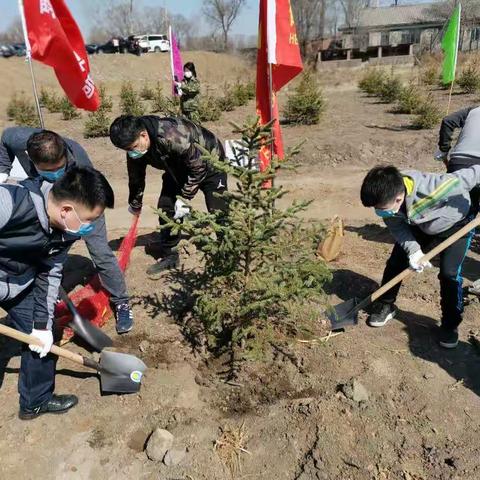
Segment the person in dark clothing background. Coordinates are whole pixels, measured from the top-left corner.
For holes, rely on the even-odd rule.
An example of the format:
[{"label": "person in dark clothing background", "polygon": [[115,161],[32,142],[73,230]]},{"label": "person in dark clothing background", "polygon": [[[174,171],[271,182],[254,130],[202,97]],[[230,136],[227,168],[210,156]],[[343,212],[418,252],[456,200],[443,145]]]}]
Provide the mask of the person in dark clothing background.
[{"label": "person in dark clothing background", "polygon": [[[480,107],[469,107],[445,116],[442,122],[439,133],[438,151],[435,153],[434,158],[445,163],[448,173],[453,173],[459,170],[470,167],[473,165],[480,165]],[[471,203],[471,216],[474,217],[479,213],[480,203],[480,187],[477,186],[470,191]],[[470,293],[480,296],[480,279],[478,279],[467,289]],[[454,134],[456,130],[460,130],[458,138],[452,149],[452,142]]]},{"label": "person in dark clothing background", "polygon": [[[110,139],[115,146],[127,152],[127,165],[129,180],[129,209],[132,214],[140,214],[142,207],[147,165],[164,171],[162,188],[157,206],[172,219],[179,220],[189,213],[189,208],[184,201],[192,200],[200,188],[204,194],[208,211],[226,210],[225,201],[216,195],[224,192],[227,188],[227,175],[210,165],[204,158],[199,146],[217,155],[221,161],[225,158],[224,148],[219,139],[210,131],[186,119],[180,118],[149,116],[120,116],[110,126]],[[169,229],[162,229],[160,233],[160,260],[146,271],[151,278],[157,278],[164,270],[179,266],[179,255],[174,249],[179,241],[179,235],[173,235]],[[165,222],[160,219],[160,226]]]},{"label": "person in dark clothing background", "polygon": [[[54,132],[26,127],[15,127],[4,130],[0,142],[0,181],[5,181],[11,172],[15,159],[19,162],[27,177],[41,176],[47,181],[52,182],[61,177],[67,171],[75,166],[92,167],[92,163],[84,149],[76,142],[68,138],[63,138]],[[110,293],[116,320],[117,333],[125,333],[131,330],[133,326],[133,315],[129,305],[129,298],[123,273],[120,268],[117,259],[108,244],[105,216],[101,215],[95,222],[95,227],[93,231],[85,240],[89,253],[98,272],[103,286]]]},{"label": "person in dark clothing background", "polygon": [[114,195],[110,185],[101,173],[90,168],[72,167],[54,183],[47,182],[40,177],[30,178],[16,184],[0,184],[0,305],[8,314],[8,322],[16,329],[37,338],[44,346],[23,345],[18,383],[20,398],[19,417],[23,420],[30,420],[44,413],[63,413],[75,406],[79,399],[74,395],[54,395],[56,356],[48,354],[53,343],[52,327],[55,305],[57,301],[63,266],[69,249],[74,242],[93,231],[93,222],[102,215],[105,208],[114,208]]}]

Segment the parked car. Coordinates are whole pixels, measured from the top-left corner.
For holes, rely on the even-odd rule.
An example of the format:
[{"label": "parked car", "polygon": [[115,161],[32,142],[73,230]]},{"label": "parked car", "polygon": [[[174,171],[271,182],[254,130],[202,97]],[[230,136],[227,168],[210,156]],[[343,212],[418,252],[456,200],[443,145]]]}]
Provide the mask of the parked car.
[{"label": "parked car", "polygon": [[146,35],[136,35],[132,37],[139,41],[142,51],[147,52],[157,52],[155,53],[164,52],[170,52],[170,44],[168,39],[166,35],[156,34],[150,34]]},{"label": "parked car", "polygon": [[94,54],[98,53],[99,45],[97,44],[87,44],[86,43],[85,48],[88,54]]},{"label": "parked car", "polygon": [[0,57],[7,58],[11,57],[16,55],[15,51],[12,47],[12,46],[7,44],[4,44],[0,45]]},{"label": "parked car", "polygon": [[11,49],[13,49],[14,52],[16,56],[25,56],[26,54],[26,45],[23,43],[15,43],[10,45]]},{"label": "parked car", "polygon": [[[127,46],[127,42],[124,38],[120,37],[115,37],[110,40],[104,44],[98,47],[97,53],[106,53],[110,54],[117,53],[125,53]],[[114,45],[114,40],[118,40],[118,46]]]}]

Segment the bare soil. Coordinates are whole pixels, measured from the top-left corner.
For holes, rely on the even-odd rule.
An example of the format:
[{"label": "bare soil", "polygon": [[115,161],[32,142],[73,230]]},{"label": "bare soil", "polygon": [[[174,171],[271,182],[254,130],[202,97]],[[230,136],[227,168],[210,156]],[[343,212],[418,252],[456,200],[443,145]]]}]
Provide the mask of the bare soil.
[{"label": "bare soil", "polygon": [[[469,331],[478,332],[480,307],[477,299],[470,299],[460,331],[460,344],[454,352],[439,349],[434,338],[440,315],[437,269],[413,277],[401,290],[398,319],[381,329],[371,329],[363,322],[326,342],[297,343],[272,352],[271,359],[243,365],[235,382],[226,383],[224,359],[210,359],[194,349],[182,333],[182,324],[174,320],[168,298],[170,287],[167,280],[151,281],[143,273],[153,260],[144,251],[158,220],[147,208],[141,219],[141,231],[127,275],[136,321],[134,332],[121,338],[116,336],[112,320],[105,328],[115,339],[118,348],[141,357],[149,367],[139,394],[128,396],[101,396],[96,375],[59,360],[56,391],[75,393],[80,397],[80,405],[64,416],[44,416],[32,422],[22,422],[17,419],[18,401],[16,386],[20,359],[14,355],[0,376],[2,407],[0,414],[0,479],[149,479],[216,480],[232,478],[214,447],[223,427],[244,428],[247,437],[238,453],[242,470],[234,475],[236,479],[415,480],[480,479],[480,352],[469,340]],[[439,171],[443,168],[431,158],[436,148],[436,131],[411,131],[408,116],[388,114],[388,107],[362,95],[348,79],[325,88],[329,107],[319,126],[283,128],[287,146],[306,138],[299,172],[280,173],[280,181],[290,192],[283,202],[298,198],[314,199],[308,216],[325,220],[338,213],[344,217],[347,229],[342,255],[332,265],[334,279],[328,290],[332,303],[367,294],[377,286],[393,243],[388,233],[373,213],[359,203],[359,185],[367,170],[378,163],[392,163],[400,167]],[[113,246],[127,232],[131,219],[127,211],[127,176],[122,154],[105,139],[85,140],[81,136],[83,119],[63,123],[58,115],[46,114],[47,126],[79,141],[86,148],[96,166],[107,174],[117,193],[116,209],[106,215]],[[94,75],[115,92],[123,78],[154,81],[167,72],[166,58],[152,55],[144,58],[106,56],[93,58]],[[175,435],[175,443],[188,449],[185,462],[172,468],[148,460],[143,448],[154,427],[165,428]],[[236,58],[191,54],[190,58],[200,65],[200,78],[220,89],[223,82],[254,71]],[[26,66],[18,59],[0,61],[3,73],[0,82],[0,128],[8,125],[2,110],[14,88],[29,88]],[[222,138],[230,138],[229,120],[239,121],[254,113],[254,103],[225,115],[220,122],[207,125]],[[364,385],[370,397],[359,403],[346,397],[340,387],[354,378]],[[150,170],[144,203],[155,206],[161,182],[159,173]],[[467,284],[480,276],[478,250],[466,258],[465,277]],[[473,96],[454,96],[452,109],[476,103]],[[46,69],[38,67],[40,84],[54,85],[54,79]],[[2,357],[9,358],[16,348],[5,341],[0,350]],[[435,92],[436,99],[446,107],[446,92]],[[82,244],[73,249],[78,256],[86,253]],[[319,325],[327,326],[319,311]],[[195,204],[201,208],[204,200],[196,198]],[[72,343],[67,348],[81,350]]]}]

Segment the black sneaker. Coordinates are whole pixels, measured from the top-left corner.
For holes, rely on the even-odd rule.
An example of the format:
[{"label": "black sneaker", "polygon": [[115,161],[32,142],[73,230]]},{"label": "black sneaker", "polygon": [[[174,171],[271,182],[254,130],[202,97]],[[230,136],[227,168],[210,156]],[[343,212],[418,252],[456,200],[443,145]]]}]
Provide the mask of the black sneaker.
[{"label": "black sneaker", "polygon": [[54,394],[50,400],[39,406],[31,409],[24,409],[20,408],[19,413],[19,418],[22,420],[32,420],[45,413],[62,414],[66,412],[78,403],[78,398],[74,395],[56,395]]},{"label": "black sneaker", "polygon": [[372,306],[371,313],[367,321],[367,324],[372,327],[381,327],[385,326],[388,321],[394,318],[398,311],[395,305],[391,304],[387,304],[380,302],[375,302]]},{"label": "black sneaker", "polygon": [[449,329],[442,327],[440,327],[438,340],[441,347],[449,349],[452,349],[457,347],[459,339],[458,330],[456,329]]}]

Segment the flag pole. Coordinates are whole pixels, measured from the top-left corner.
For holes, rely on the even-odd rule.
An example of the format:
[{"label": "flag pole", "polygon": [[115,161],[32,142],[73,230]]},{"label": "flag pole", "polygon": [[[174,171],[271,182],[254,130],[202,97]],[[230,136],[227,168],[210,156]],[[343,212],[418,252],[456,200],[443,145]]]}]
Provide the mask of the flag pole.
[{"label": "flag pole", "polygon": [[[269,82],[269,95],[270,117],[270,121],[274,120],[273,115],[273,74],[273,70],[272,63],[268,62]],[[273,159],[274,151],[274,142],[272,141],[270,148],[271,157],[270,158],[270,166],[271,164]],[[271,181],[271,185],[273,188],[274,184],[274,178],[272,178]],[[272,134],[274,130],[273,127],[273,123],[272,125]]]},{"label": "flag pole", "polygon": [[29,66],[32,83],[33,93],[35,101],[36,108],[40,123],[41,128],[45,127],[42,113],[38,96],[37,92],[36,83],[31,54],[31,49],[28,37],[25,15],[24,10],[24,5],[23,0],[18,0],[19,9],[21,18],[23,34],[26,47],[26,61],[28,62]]}]

